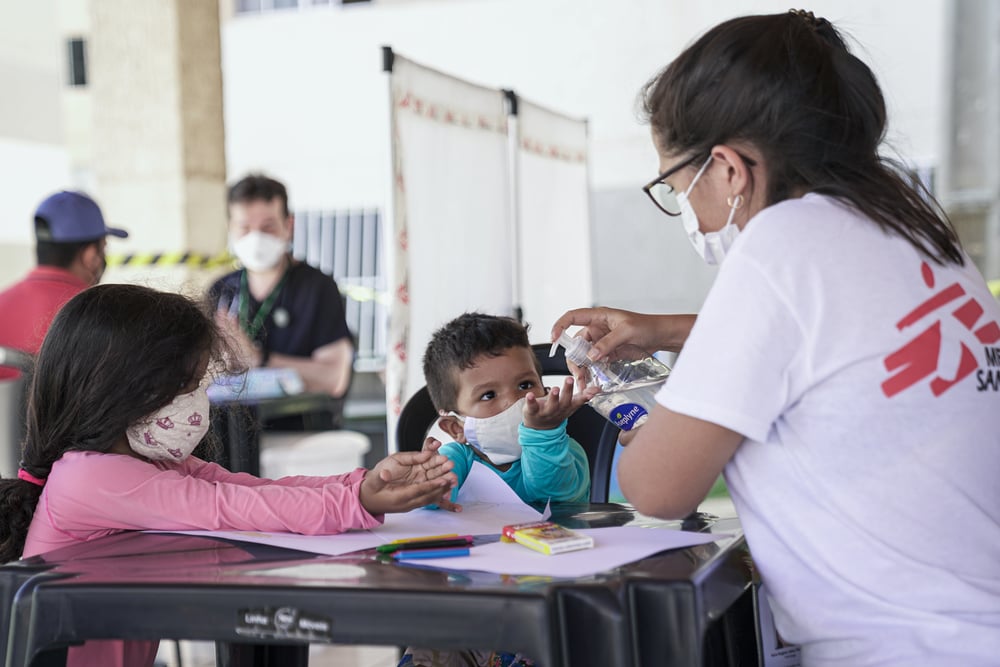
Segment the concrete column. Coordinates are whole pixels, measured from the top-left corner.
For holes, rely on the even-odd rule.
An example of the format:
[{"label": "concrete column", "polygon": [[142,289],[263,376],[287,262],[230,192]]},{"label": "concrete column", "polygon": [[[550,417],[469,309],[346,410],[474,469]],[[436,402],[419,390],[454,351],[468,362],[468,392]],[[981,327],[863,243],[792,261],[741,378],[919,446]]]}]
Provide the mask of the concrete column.
[{"label": "concrete column", "polygon": [[[91,152],[96,194],[110,224],[127,228],[132,235],[126,243],[114,243],[108,253],[132,252],[217,254],[225,248],[225,167],[219,5],[205,0],[163,0],[139,3],[132,0],[90,0],[89,70],[93,126]],[[110,271],[106,280],[134,282],[197,292],[212,275],[180,266],[128,266]]]},{"label": "concrete column", "polygon": [[997,85],[1000,75],[1000,6],[992,0],[957,0],[952,6],[950,81],[951,89],[945,159],[943,163],[943,200],[966,249],[988,279],[1000,279],[1000,89]]}]

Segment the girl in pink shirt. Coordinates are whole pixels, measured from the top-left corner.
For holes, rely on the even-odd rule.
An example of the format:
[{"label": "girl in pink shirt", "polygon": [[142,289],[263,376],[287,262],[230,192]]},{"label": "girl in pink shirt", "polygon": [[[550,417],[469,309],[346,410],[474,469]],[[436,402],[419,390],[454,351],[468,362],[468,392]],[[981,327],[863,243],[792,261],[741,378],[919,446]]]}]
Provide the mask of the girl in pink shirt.
[{"label": "girl in pink shirt", "polygon": [[[71,299],[55,318],[39,353],[29,400],[26,435],[18,479],[0,480],[0,503],[6,509],[0,523],[0,563],[128,530],[249,530],[328,534],[380,525],[386,512],[403,512],[445,499],[456,482],[449,459],[433,451],[394,453],[372,468],[329,477],[289,477],[271,481],[227,470],[189,455],[208,432],[207,368],[222,358],[224,343],[212,319],[188,298],[131,285],[106,285],[90,288]],[[69,665],[152,665],[158,642],[94,641],[69,649]]]}]

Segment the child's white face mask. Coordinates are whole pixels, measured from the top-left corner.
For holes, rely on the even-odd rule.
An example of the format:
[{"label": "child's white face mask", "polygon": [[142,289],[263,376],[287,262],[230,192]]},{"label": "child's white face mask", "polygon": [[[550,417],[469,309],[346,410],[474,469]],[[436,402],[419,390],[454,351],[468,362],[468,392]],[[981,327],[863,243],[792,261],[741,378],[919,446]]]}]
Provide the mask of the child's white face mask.
[{"label": "child's white face mask", "polygon": [[204,381],[194,392],[179,395],[169,404],[162,408],[154,414],[140,420],[127,429],[126,433],[131,449],[146,458],[156,460],[166,460],[178,462],[187,458],[203,438],[209,428],[209,401]]},{"label": "child's white face mask", "polygon": [[526,399],[522,398],[503,411],[489,418],[462,417],[454,412],[450,413],[462,422],[466,440],[497,465],[513,462],[521,457],[521,446],[519,440],[519,427],[523,420],[523,410]]}]

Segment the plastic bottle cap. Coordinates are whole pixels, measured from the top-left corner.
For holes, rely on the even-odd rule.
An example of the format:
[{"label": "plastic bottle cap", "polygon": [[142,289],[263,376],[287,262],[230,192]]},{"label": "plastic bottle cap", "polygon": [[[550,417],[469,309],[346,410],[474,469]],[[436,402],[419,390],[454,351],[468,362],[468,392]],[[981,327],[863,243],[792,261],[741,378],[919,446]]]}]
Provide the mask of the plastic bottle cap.
[{"label": "plastic bottle cap", "polygon": [[591,348],[591,344],[583,338],[578,336],[570,336],[565,331],[560,334],[558,339],[553,345],[550,355],[554,354],[556,345],[562,345],[565,350],[565,355],[568,360],[580,366],[588,366],[591,362],[587,355]]}]

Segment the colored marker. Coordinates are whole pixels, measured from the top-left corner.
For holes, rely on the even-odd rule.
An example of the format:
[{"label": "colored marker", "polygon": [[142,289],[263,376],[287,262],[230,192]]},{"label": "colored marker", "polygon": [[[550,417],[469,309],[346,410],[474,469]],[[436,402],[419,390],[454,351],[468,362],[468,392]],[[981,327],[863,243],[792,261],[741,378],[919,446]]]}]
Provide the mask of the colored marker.
[{"label": "colored marker", "polygon": [[379,553],[392,553],[400,550],[407,549],[411,550],[432,548],[455,547],[462,547],[470,545],[474,539],[470,536],[458,536],[460,537],[416,541],[405,543],[390,543],[377,546],[375,550]]},{"label": "colored marker", "polygon": [[424,536],[407,538],[403,538],[391,541],[389,544],[403,544],[417,541],[432,540],[454,538],[462,537],[457,534],[444,534],[442,535]]},{"label": "colored marker", "polygon": [[397,551],[392,553],[391,557],[396,560],[407,560],[437,558],[456,557],[469,556],[471,551],[467,548],[449,548],[433,549],[403,550]]}]

